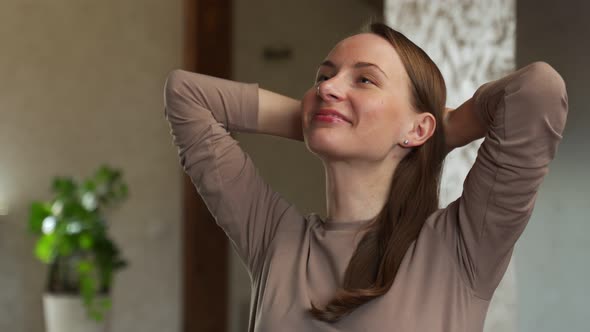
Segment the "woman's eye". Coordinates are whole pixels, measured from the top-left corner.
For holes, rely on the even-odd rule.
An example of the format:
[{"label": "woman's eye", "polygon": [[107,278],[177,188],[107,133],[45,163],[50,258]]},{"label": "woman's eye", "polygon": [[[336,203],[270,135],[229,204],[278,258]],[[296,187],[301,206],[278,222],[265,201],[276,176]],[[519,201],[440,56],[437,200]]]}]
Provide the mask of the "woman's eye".
[{"label": "woman's eye", "polygon": [[370,84],[374,84],[371,80],[365,77],[361,77],[360,80],[361,83]]},{"label": "woman's eye", "polygon": [[328,79],[330,78],[325,75],[318,75],[317,80],[316,78],[316,82],[320,82]]}]

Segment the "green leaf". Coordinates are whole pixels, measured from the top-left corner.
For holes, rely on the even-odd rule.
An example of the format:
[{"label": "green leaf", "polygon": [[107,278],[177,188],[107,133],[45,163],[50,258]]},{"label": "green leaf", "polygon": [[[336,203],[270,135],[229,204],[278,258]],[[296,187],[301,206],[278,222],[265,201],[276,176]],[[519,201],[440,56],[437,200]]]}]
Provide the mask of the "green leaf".
[{"label": "green leaf", "polygon": [[111,309],[112,305],[112,301],[109,298],[105,298],[100,301],[100,307],[104,310],[106,311]]},{"label": "green leaf", "polygon": [[128,197],[128,186],[125,184],[121,184],[118,189],[116,193],[116,196],[120,199],[124,199]]},{"label": "green leaf", "polygon": [[77,269],[80,275],[89,275],[90,273],[93,269],[93,264],[88,260],[82,260],[78,262],[78,266]]},{"label": "green leaf", "polygon": [[96,185],[95,181],[91,179],[87,179],[82,186],[83,191],[88,191],[93,192],[95,191],[97,186]]},{"label": "green leaf", "polygon": [[64,256],[69,256],[74,251],[76,244],[76,242],[73,236],[71,236],[65,235],[61,237],[61,241],[58,242],[58,249],[59,255]]},{"label": "green leaf", "polygon": [[86,233],[84,233],[80,235],[78,240],[79,242],[79,246],[84,250],[88,250],[92,248],[93,246],[94,241],[91,235]]},{"label": "green leaf", "polygon": [[96,287],[94,279],[88,275],[81,275],[80,280],[80,284],[81,292],[84,302],[86,305],[90,305],[92,302],[96,294]]},{"label": "green leaf", "polygon": [[74,195],[76,190],[77,186],[73,178],[69,177],[56,177],[53,181],[52,186],[53,192],[61,196],[66,197]]},{"label": "green leaf", "polygon": [[31,233],[38,234],[42,234],[42,225],[43,221],[47,216],[51,215],[51,208],[49,204],[41,202],[35,202],[31,203],[29,221],[29,229]]},{"label": "green leaf", "polygon": [[103,314],[99,310],[93,309],[92,309],[90,313],[92,319],[99,322],[103,320]]},{"label": "green leaf", "polygon": [[65,219],[66,218],[84,219],[86,218],[88,214],[86,210],[82,205],[80,201],[76,199],[77,200],[69,200],[64,202],[63,211],[62,213]]},{"label": "green leaf", "polygon": [[51,263],[55,257],[55,243],[56,238],[55,234],[48,234],[40,237],[36,244],[35,253],[38,259],[47,264]]}]

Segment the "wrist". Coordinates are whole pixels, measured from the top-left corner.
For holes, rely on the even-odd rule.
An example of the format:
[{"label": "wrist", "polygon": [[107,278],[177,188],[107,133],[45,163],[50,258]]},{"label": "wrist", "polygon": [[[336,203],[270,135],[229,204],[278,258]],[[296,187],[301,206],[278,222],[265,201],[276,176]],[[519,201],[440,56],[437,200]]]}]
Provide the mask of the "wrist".
[{"label": "wrist", "polygon": [[479,111],[475,107],[473,100],[469,99],[456,109],[446,109],[443,116],[443,124],[445,132],[445,138],[448,152],[453,149],[464,146],[477,139],[481,138],[485,135],[487,128],[481,121],[475,112]]},{"label": "wrist", "polygon": [[442,118],[442,126],[444,133],[446,149],[447,153],[448,153],[457,147],[453,134],[454,131],[452,127],[451,114],[456,110],[451,108],[445,107]]}]

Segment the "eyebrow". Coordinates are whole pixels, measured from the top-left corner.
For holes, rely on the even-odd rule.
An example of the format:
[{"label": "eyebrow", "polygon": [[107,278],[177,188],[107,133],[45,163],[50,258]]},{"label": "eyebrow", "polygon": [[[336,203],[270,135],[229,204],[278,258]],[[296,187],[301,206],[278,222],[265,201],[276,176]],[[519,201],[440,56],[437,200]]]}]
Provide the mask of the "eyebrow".
[{"label": "eyebrow", "polygon": [[[377,69],[382,73],[388,78],[387,74],[378,66],[375,64],[367,62],[359,62],[355,63],[354,68],[373,67]],[[321,66],[325,66],[329,67],[334,68],[336,67],[334,63],[329,60],[325,60],[319,65]]]}]

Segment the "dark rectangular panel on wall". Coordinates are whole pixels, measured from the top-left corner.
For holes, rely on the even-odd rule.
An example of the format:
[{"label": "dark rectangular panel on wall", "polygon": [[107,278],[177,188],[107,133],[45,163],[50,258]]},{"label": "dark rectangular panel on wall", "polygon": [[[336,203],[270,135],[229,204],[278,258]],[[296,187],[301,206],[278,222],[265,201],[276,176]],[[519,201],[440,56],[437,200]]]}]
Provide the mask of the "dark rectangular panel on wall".
[{"label": "dark rectangular panel on wall", "polygon": [[[184,176],[183,237],[183,319],[183,332],[223,332],[227,331],[228,265],[228,242],[224,232],[216,224],[189,178]],[[229,0],[184,0],[184,69],[223,78],[229,78],[231,73],[231,4]]]}]

